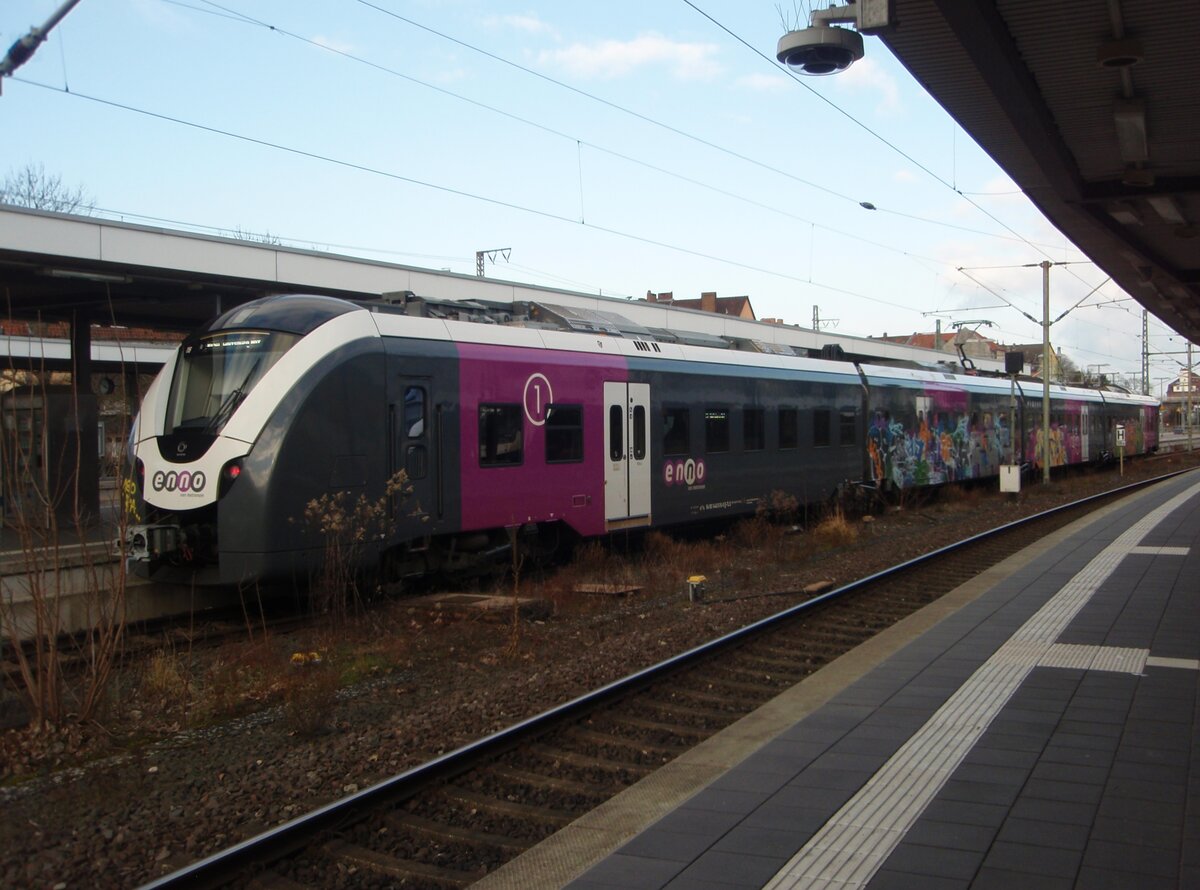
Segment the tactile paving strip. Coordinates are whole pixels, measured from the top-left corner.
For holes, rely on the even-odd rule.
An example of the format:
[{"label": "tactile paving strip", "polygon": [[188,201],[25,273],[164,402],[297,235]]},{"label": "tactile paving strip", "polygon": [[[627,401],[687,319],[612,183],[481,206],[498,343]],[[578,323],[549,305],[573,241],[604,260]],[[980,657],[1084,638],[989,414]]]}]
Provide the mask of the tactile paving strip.
[{"label": "tactile paving strip", "polygon": [[[1049,655],[1058,636],[1119,564],[1162,519],[1200,492],[1200,483],[1169,500],[1134,524],[1075,575],[948,699],[934,715],[787,864],[765,887],[771,890],[864,887],[1033,668]],[[1102,656],[1092,652],[1093,661]]]}]

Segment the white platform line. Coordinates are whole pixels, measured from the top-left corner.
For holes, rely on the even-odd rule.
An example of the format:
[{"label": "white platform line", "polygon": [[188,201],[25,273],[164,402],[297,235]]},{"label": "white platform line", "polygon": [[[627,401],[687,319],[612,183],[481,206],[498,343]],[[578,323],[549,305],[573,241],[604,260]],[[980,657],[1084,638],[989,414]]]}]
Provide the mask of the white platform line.
[{"label": "white platform line", "polygon": [[1088,645],[1078,645],[1057,643],[1049,648],[1038,664],[1039,667],[1069,668],[1138,674],[1142,673],[1149,656],[1149,650],[1145,649]]},{"label": "white platform line", "polygon": [[1162,556],[1188,556],[1190,552],[1190,547],[1148,546],[1137,546],[1130,551],[1132,554]]},{"label": "white platform line", "polygon": [[1119,536],[1055,594],[985,662],[899,750],[765,886],[765,890],[789,890],[793,888],[864,888],[1033,668],[1048,657],[1058,636],[1119,564],[1160,521],[1200,491],[1197,483],[1148,514]]},{"label": "white platform line", "polygon": [[1200,660],[1194,659],[1149,656],[1146,660],[1146,666],[1193,670],[1200,670]]}]

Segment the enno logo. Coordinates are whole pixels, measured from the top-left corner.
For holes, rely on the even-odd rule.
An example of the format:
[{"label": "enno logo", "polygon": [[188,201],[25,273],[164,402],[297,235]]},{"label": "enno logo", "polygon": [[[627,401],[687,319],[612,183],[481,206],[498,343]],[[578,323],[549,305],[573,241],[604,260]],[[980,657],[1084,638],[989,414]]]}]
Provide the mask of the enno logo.
[{"label": "enno logo", "polygon": [[202,492],[207,482],[205,473],[201,471],[192,472],[188,471],[172,471],[166,472],[159,470],[154,473],[151,484],[154,491],[181,492],[179,493]]}]

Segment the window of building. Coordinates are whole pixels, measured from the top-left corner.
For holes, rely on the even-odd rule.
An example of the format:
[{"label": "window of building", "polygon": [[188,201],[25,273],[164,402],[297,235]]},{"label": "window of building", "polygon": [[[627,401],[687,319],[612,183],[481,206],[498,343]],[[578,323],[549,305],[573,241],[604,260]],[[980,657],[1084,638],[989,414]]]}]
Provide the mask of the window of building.
[{"label": "window of building", "polygon": [[799,410],[792,407],[781,407],[778,412],[779,430],[779,449],[796,449],[799,444]]},{"label": "window of building", "polygon": [[747,451],[763,450],[766,446],[765,425],[765,409],[748,407],[743,409],[743,448]]},{"label": "window of building", "polygon": [[730,431],[729,410],[722,408],[706,408],[704,417],[705,421],[705,448],[707,453],[729,452],[730,448]]},{"label": "window of building", "polygon": [[839,441],[841,445],[851,445],[856,444],[857,434],[857,412],[853,409],[842,409],[839,414]]},{"label": "window of building", "polygon": [[509,404],[481,404],[479,408],[479,445],[480,465],[484,467],[509,466],[522,464],[523,458],[523,409],[521,405]]},{"label": "window of building", "polygon": [[690,451],[690,432],[689,409],[682,407],[676,407],[664,406],[663,411],[663,446],[664,455],[668,456],[687,455]]},{"label": "window of building", "polygon": [[545,427],[545,458],[547,463],[558,463],[579,462],[583,460],[583,414],[582,407],[578,405],[551,405],[547,407]]},{"label": "window of building", "polygon": [[831,442],[831,411],[827,409],[816,409],[813,413],[813,445],[817,447],[829,446]]}]

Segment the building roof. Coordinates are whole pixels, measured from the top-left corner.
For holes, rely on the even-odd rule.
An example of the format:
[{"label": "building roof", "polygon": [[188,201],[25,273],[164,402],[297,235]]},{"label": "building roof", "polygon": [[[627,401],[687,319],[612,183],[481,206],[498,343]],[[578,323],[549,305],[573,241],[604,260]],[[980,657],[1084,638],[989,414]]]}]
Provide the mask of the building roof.
[{"label": "building roof", "polygon": [[757,319],[748,296],[718,297],[715,292],[703,292],[700,298],[675,299],[672,292],[656,293],[648,291],[646,299],[650,302],[664,303],[677,308],[697,309],[740,318]]}]

